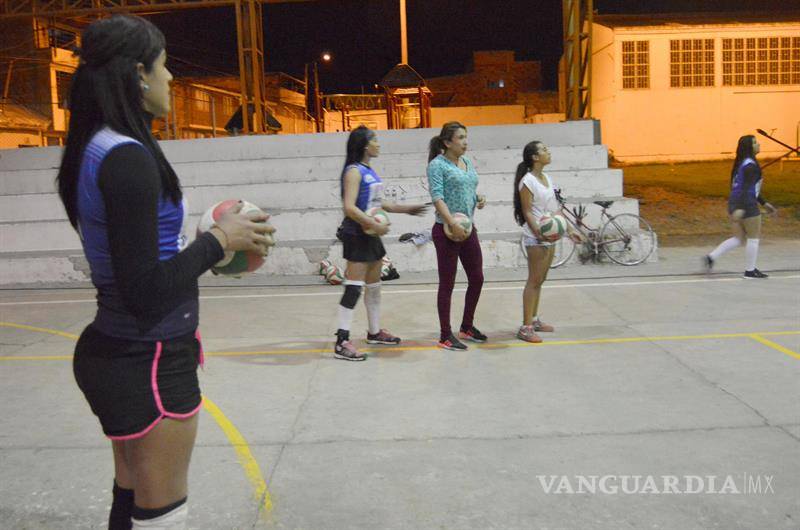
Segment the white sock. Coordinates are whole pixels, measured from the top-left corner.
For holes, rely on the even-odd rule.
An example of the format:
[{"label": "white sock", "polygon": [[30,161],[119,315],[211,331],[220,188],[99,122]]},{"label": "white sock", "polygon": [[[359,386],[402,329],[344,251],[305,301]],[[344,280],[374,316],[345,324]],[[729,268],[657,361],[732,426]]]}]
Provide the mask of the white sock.
[{"label": "white sock", "polygon": [[369,327],[369,333],[374,335],[380,331],[380,309],[381,287],[381,281],[370,284],[366,284],[365,288],[364,302],[366,307]]},{"label": "white sock", "polygon": [[741,245],[742,244],[741,240],[735,237],[730,237],[732,238],[727,239],[718,245],[709,255],[712,259],[712,260],[716,260],[724,254],[729,251]]},{"label": "white sock", "polygon": [[756,262],[758,254],[759,239],[748,239],[746,245],[746,271],[750,271],[755,269]]},{"label": "white sock", "polygon": [[351,327],[352,323],[354,310],[346,308],[340,304],[338,307],[338,329],[349,331]]},{"label": "white sock", "polygon": [[188,513],[188,505],[184,502],[182,505],[156,518],[143,520],[132,519],[133,526],[133,530],[147,529],[164,530],[185,530]]}]

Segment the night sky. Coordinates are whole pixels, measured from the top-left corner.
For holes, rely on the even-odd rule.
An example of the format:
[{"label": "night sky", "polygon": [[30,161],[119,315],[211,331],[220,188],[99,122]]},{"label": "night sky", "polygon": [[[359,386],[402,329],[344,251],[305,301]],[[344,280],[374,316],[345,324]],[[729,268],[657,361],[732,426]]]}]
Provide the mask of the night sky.
[{"label": "night sky", "polygon": [[[334,55],[331,63],[320,67],[320,84],[324,93],[370,91],[372,86],[400,60],[399,0],[318,0],[313,2],[264,5],[265,66],[267,71],[283,71],[302,79],[304,63],[318,58],[324,50]],[[407,0],[409,62],[424,78],[465,72],[474,50],[510,49],[515,51],[517,60],[541,60],[545,89],[555,89],[557,63],[561,53],[561,0]],[[232,7],[190,10],[149,16],[166,34],[171,69],[179,75],[237,75],[238,68],[234,11]],[[628,13],[752,10],[756,4],[762,9],[786,8],[792,0],[595,0],[595,9],[601,14]]]}]

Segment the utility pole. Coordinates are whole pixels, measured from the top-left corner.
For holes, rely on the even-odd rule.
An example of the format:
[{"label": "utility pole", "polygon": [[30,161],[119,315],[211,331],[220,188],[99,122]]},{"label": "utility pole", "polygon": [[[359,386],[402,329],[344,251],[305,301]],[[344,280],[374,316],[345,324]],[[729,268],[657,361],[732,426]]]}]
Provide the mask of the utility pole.
[{"label": "utility pole", "polygon": [[400,9],[401,51],[401,64],[408,64],[408,46],[407,31],[406,8],[406,0],[399,0]]}]

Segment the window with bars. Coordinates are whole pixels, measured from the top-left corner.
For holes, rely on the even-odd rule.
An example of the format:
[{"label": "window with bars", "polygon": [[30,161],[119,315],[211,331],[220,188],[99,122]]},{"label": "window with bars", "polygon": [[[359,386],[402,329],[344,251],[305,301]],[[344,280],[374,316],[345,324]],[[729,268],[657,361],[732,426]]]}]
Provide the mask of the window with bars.
[{"label": "window with bars", "polygon": [[800,37],[760,37],[758,38],[744,38],[722,39],[723,67],[723,86],[747,86],[800,84]]},{"label": "window with bars", "polygon": [[211,95],[204,90],[194,88],[193,91],[194,108],[198,111],[203,112],[210,112]]},{"label": "window with bars", "polygon": [[622,41],[622,71],[623,89],[645,89],[650,87],[650,80],[649,41]]},{"label": "window with bars", "polygon": [[56,95],[58,107],[62,109],[68,109],[68,99],[72,76],[73,73],[56,70],[55,74],[56,76]]},{"label": "window with bars", "polygon": [[714,71],[715,51],[715,44],[714,39],[684,39],[670,41],[670,87],[715,87]]}]

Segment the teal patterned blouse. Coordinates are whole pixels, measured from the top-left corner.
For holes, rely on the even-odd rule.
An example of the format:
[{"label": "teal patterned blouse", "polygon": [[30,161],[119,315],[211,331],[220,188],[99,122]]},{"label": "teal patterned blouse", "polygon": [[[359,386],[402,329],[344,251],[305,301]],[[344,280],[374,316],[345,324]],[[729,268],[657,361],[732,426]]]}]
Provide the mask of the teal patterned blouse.
[{"label": "teal patterned blouse", "polygon": [[[467,167],[466,171],[462,170],[455,164],[444,156],[440,154],[429,163],[427,170],[428,181],[431,198],[434,203],[442,198],[452,214],[458,212],[465,214],[472,220],[477,201],[476,189],[478,184],[478,176],[471,161],[465,157],[461,157]],[[444,222],[436,212],[436,222],[441,224]]]}]

